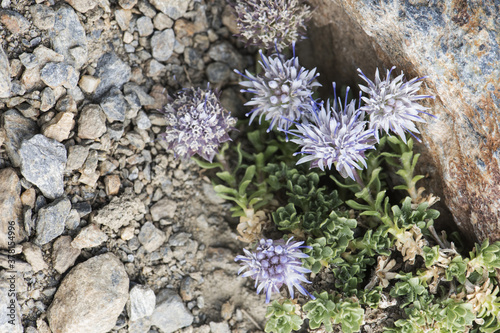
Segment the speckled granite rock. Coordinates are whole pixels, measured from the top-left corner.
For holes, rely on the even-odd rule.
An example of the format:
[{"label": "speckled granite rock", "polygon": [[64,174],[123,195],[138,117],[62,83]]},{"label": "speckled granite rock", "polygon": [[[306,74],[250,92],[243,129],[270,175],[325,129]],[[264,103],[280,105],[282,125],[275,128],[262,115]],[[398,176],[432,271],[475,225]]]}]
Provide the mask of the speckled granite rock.
[{"label": "speckled granite rock", "polygon": [[[500,239],[500,199],[500,134],[498,127],[500,119],[500,48],[498,43],[500,24],[499,8],[490,1],[446,1],[432,2],[423,0],[417,1],[321,0],[314,0],[312,4],[318,6],[313,20],[325,20],[333,16],[327,9],[333,3],[343,8],[349,17],[370,37],[371,45],[365,46],[374,50],[373,57],[379,57],[387,67],[394,66],[408,74],[409,78],[426,75],[427,92],[437,96],[430,110],[438,119],[430,119],[427,125],[421,126],[423,141],[430,159],[422,161],[429,164],[434,185],[431,190],[439,192],[441,186],[444,201],[452,213],[459,228],[467,235],[474,235],[479,239],[489,238],[496,240]],[[330,35],[331,40],[326,40],[324,35],[315,37],[314,43],[336,43],[335,36]],[[363,69],[362,59],[353,59],[354,65]],[[345,48],[350,49],[351,45],[344,43]]]}]

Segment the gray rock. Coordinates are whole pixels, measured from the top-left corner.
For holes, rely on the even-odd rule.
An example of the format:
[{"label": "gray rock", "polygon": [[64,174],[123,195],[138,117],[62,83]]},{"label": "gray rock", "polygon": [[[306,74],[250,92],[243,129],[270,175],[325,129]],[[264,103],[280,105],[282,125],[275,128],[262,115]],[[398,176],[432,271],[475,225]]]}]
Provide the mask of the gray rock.
[{"label": "gray rock", "polygon": [[124,84],[130,80],[131,74],[131,69],[129,65],[124,62],[114,53],[105,53],[98,61],[96,71],[94,75],[95,76],[101,79],[101,81],[97,88],[94,95],[98,98],[108,91],[112,87],[116,87],[121,89]]},{"label": "gray rock", "polygon": [[78,137],[82,139],[96,139],[102,136],[106,131],[106,116],[99,105],[93,104],[87,104],[82,110],[78,122]]},{"label": "gray rock", "polygon": [[53,88],[47,87],[41,92],[41,100],[40,111],[45,112],[51,109],[55,105],[56,101],[56,100]]},{"label": "gray rock", "polygon": [[85,146],[77,145],[73,145],[75,146],[70,146],[68,150],[68,157],[65,171],[69,173],[82,167],[89,153],[89,147]]},{"label": "gray rock", "polygon": [[172,290],[164,289],[157,296],[157,300],[155,309],[151,317],[151,323],[160,329],[164,333],[171,333],[183,327],[191,325],[194,317],[186,308],[179,295]]},{"label": "gray rock", "polygon": [[52,88],[56,88],[62,86],[66,88],[74,88],[78,82],[78,74],[73,67],[65,63],[48,62],[41,70],[40,73],[40,77],[43,82],[47,85]]},{"label": "gray rock", "polygon": [[226,41],[218,43],[210,47],[208,54],[213,61],[219,61],[227,64],[230,68],[235,69],[243,70],[245,63],[244,59],[230,43]]},{"label": "gray rock", "polygon": [[225,202],[225,199],[222,198],[216,193],[211,184],[203,183],[202,185],[203,193],[206,198],[210,203],[215,204],[221,204]]},{"label": "gray rock", "polygon": [[130,291],[130,301],[128,305],[128,312],[130,321],[135,321],[144,317],[149,316],[153,313],[156,303],[156,296],[151,288],[141,285],[135,285]]},{"label": "gray rock", "polygon": [[200,71],[204,69],[204,62],[202,58],[201,53],[197,50],[193,48],[189,47],[186,47],[184,51],[184,61],[191,67],[200,70]]},{"label": "gray rock", "polygon": [[30,264],[33,269],[33,272],[39,272],[37,271],[48,269],[48,264],[44,261],[42,252],[40,247],[31,243],[27,242],[23,244],[23,253],[25,257],[27,262]]},{"label": "gray rock", "polygon": [[43,245],[48,243],[62,234],[64,230],[66,219],[71,209],[71,203],[68,198],[64,197],[54,201],[50,204],[41,208],[38,212],[38,217],[36,221],[36,236],[35,243],[38,245]]},{"label": "gray rock", "polygon": [[119,0],[118,3],[123,9],[131,9],[137,4],[138,0]]},{"label": "gray rock", "polygon": [[114,326],[128,299],[128,293],[129,279],[123,265],[117,257],[110,253],[106,253],[89,259],[73,268],[61,283],[47,312],[47,318],[52,332],[95,333],[104,333],[110,331]]},{"label": "gray rock", "polygon": [[210,327],[210,332],[213,333],[231,333],[228,323],[224,321],[225,322],[218,322],[220,323],[212,322],[209,323]]},{"label": "gray rock", "polygon": [[98,246],[102,243],[106,241],[109,237],[95,224],[89,224],[82,229],[72,242],[71,246],[78,249],[90,248]]},{"label": "gray rock", "polygon": [[80,12],[84,13],[95,8],[99,2],[98,0],[64,0],[68,3],[76,10]]},{"label": "gray rock", "polygon": [[136,20],[137,29],[141,37],[152,35],[154,28],[151,18],[147,17],[148,16],[143,16]]},{"label": "gray rock", "polygon": [[11,92],[11,83],[10,70],[9,61],[6,54],[1,46],[0,47],[0,98],[6,98],[10,96]]},{"label": "gray rock", "polygon": [[26,33],[29,29],[30,23],[24,16],[17,12],[12,10],[0,10],[0,21],[3,25],[8,30],[13,34],[22,34]]},{"label": "gray rock", "polygon": [[106,116],[108,121],[111,123],[115,121],[123,122],[125,119],[126,106],[126,102],[121,90],[113,86],[103,97],[101,101],[100,105]]},{"label": "gray rock", "polygon": [[147,211],[144,204],[137,196],[126,193],[118,197],[114,197],[109,204],[98,210],[92,219],[92,222],[105,225],[116,231],[123,226],[127,225],[132,221],[142,216]]},{"label": "gray rock", "polygon": [[128,325],[128,333],[141,333],[148,332],[150,331],[151,323],[149,317],[145,317],[135,321],[130,321]]},{"label": "gray rock", "polygon": [[71,54],[70,49],[79,46],[83,48],[85,55],[85,59],[84,63],[86,62],[88,50],[85,31],[75,11],[70,6],[62,6],[56,11],[55,22],[53,29],[50,29],[49,35],[52,43],[52,48],[58,53],[63,55],[66,62],[74,67],[78,69],[83,65],[80,58],[77,63]]},{"label": "gray rock", "polygon": [[[416,76],[427,76],[419,93],[425,95],[436,95],[435,100],[428,102],[429,110],[437,118],[424,117],[429,122],[419,127],[425,147],[420,147],[423,158],[419,158],[419,166],[425,168],[420,174],[432,174],[428,181],[421,180],[427,191],[441,198],[453,215],[453,219],[469,241],[481,241],[488,238],[492,241],[500,239],[500,201],[491,199],[499,197],[500,183],[495,180],[500,178],[500,134],[496,128],[500,120],[499,80],[500,76],[499,7],[487,1],[478,1],[472,6],[467,2],[452,2],[445,5],[441,2],[413,1],[398,2],[388,1],[355,0],[351,1],[330,1],[341,7],[345,13],[340,15],[351,17],[368,37],[369,44],[364,47],[358,44],[350,43],[352,55],[360,48],[371,50],[372,57],[378,55],[388,64],[397,66],[397,75],[403,69],[408,80]],[[327,20],[337,16],[319,6],[315,12],[314,20]],[[329,38],[313,43],[346,45],[334,40],[336,36],[323,27],[320,31]],[[366,75],[373,79],[374,72],[368,72],[363,69],[365,58],[357,62]],[[336,62],[332,58],[327,62]]]},{"label": "gray rock", "polygon": [[65,222],[65,225],[66,229],[70,230],[74,230],[79,226],[80,220],[80,216],[77,210],[73,208],[72,208]]},{"label": "gray rock", "polygon": [[145,106],[152,105],[155,103],[155,99],[144,91],[144,88],[135,83],[131,82],[125,84],[123,88],[124,93],[126,94],[135,93],[137,96],[139,100],[140,104],[140,106]]},{"label": "gray rock", "polygon": [[150,208],[150,212],[152,216],[153,221],[158,221],[163,218],[167,217],[168,218],[172,218],[175,216],[175,212],[177,208],[177,203],[171,200],[166,198],[161,200],[157,202]]},{"label": "gray rock", "polygon": [[135,120],[136,122],[136,126],[140,129],[144,130],[149,129],[152,125],[147,115],[144,111],[139,111],[139,112]]},{"label": "gray rock", "polygon": [[54,139],[60,142],[68,139],[71,131],[75,124],[74,116],[75,114],[71,112],[60,112],[52,119],[47,123],[42,126],[41,130],[42,134],[49,138]]},{"label": "gray rock", "polygon": [[154,77],[153,78],[158,76],[163,75],[166,70],[166,66],[154,59],[152,59],[146,63],[146,72],[147,76],[152,77]]},{"label": "gray rock", "polygon": [[16,275],[4,272],[5,276],[2,276],[2,281],[0,284],[0,302],[3,306],[0,307],[0,332],[5,333],[23,333],[23,326],[21,322],[22,315],[21,314],[21,310],[15,292],[13,297],[8,295],[12,293],[10,290],[16,290]]},{"label": "gray rock", "polygon": [[67,159],[65,146],[60,143],[52,139],[47,138],[41,134],[37,134],[28,140],[23,141],[19,152],[21,160],[21,173],[27,180],[37,186],[47,198],[54,199],[60,196],[64,193],[63,174]]},{"label": "gray rock", "polygon": [[155,32],[151,39],[151,43],[152,53],[153,57],[159,61],[166,61],[172,56],[174,49],[175,41],[175,37],[173,29],[167,29],[161,32]]},{"label": "gray rock", "polygon": [[9,110],[1,114],[2,124],[6,134],[5,148],[10,160],[14,167],[18,167],[21,165],[21,161],[19,151],[22,141],[31,137],[37,132],[37,127],[35,122],[21,115],[15,110]]},{"label": "gray rock", "polygon": [[129,25],[132,17],[132,12],[129,10],[122,9],[118,9],[114,11],[115,18],[117,22],[117,23],[121,30],[126,31],[129,29]]},{"label": "gray rock", "polygon": [[40,4],[37,4],[30,7],[30,11],[32,16],[33,23],[37,28],[41,30],[45,30],[52,29],[55,23],[55,13],[52,7]]},{"label": "gray rock", "polygon": [[212,83],[223,83],[227,81],[232,73],[230,67],[225,64],[221,62],[216,62],[209,64],[206,69],[206,73],[208,80]]},{"label": "gray rock", "polygon": [[189,1],[183,0],[150,0],[150,3],[163,13],[167,15],[172,19],[176,20],[184,15],[188,9]]},{"label": "gray rock", "polygon": [[184,232],[181,232],[177,233],[170,238],[168,244],[171,246],[184,246],[188,241],[191,238],[192,234]]},{"label": "gray rock", "polygon": [[139,241],[144,247],[148,252],[152,252],[156,250],[165,242],[166,238],[165,233],[158,229],[150,222],[146,222],[141,228],[138,238]]},{"label": "gray rock", "polygon": [[24,67],[25,65],[26,69],[31,69],[39,65],[37,56],[36,55],[32,53],[28,53],[24,52],[19,57],[19,59],[23,65]]},{"label": "gray rock", "polygon": [[54,242],[52,250],[52,260],[54,269],[61,274],[67,271],[67,269],[73,265],[82,251],[71,246],[72,239],[71,236],[61,236]]},{"label": "gray rock", "polygon": [[154,17],[153,22],[154,26],[156,30],[162,31],[169,28],[172,28],[174,21],[169,17],[163,13],[160,12]]},{"label": "gray rock", "polygon": [[5,249],[9,248],[9,226],[14,226],[14,243],[19,243],[25,238],[26,234],[22,226],[21,222],[23,214],[22,203],[20,197],[21,191],[21,187],[18,176],[13,168],[0,169],[0,248]]}]

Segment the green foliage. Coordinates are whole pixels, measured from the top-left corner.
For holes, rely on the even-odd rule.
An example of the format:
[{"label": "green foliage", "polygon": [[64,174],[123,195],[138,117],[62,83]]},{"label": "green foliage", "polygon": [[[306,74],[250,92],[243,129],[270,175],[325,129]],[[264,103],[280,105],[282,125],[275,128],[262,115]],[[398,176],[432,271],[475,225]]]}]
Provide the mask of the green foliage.
[{"label": "green foliage", "polygon": [[368,306],[374,309],[377,308],[379,304],[381,299],[382,287],[378,286],[370,290],[366,290],[364,289],[358,291],[358,296],[360,304]]},{"label": "green foliage", "polygon": [[308,237],[306,244],[311,247],[304,249],[304,253],[308,254],[310,256],[304,259],[304,266],[309,269],[314,273],[318,273],[322,267],[326,267],[330,264],[335,264],[338,260],[338,255],[344,251],[327,245],[327,241],[325,237],[315,238]]},{"label": "green foliage", "polygon": [[265,327],[265,332],[270,333],[289,333],[296,330],[299,330],[303,322],[300,316],[295,313],[295,305],[289,300],[285,300],[281,303],[275,300],[267,309],[266,315],[267,321]]},{"label": "green foliage", "polygon": [[429,293],[428,289],[422,284],[421,280],[417,277],[413,277],[411,273],[407,273],[409,274],[397,276],[402,280],[395,284],[394,288],[390,289],[390,294],[392,297],[401,298],[402,300],[401,307],[405,307],[411,304],[414,306],[420,306],[427,303],[432,297]]},{"label": "green foliage", "polygon": [[294,204],[290,203],[283,207],[279,207],[276,211],[272,213],[273,220],[277,226],[278,230],[286,230],[291,231],[300,228],[301,224],[301,220],[296,211]]},{"label": "green foliage", "polygon": [[329,294],[325,291],[320,294],[314,293],[316,300],[311,300],[304,305],[303,308],[309,321],[309,325],[311,329],[317,329],[323,324],[327,332],[331,332],[333,329],[333,324],[341,324],[342,332],[348,333],[359,332],[363,319],[364,311],[357,302],[350,299],[341,299],[341,296]]},{"label": "green foliage", "polygon": [[341,256],[344,260],[343,262],[338,264],[332,269],[335,279],[335,287],[342,291],[344,293],[349,296],[357,295],[360,288],[360,285],[363,281],[366,275],[367,267],[373,265],[375,262],[375,258],[367,257],[360,253],[354,254],[346,252]]},{"label": "green foliage", "polygon": [[423,247],[423,251],[424,255],[423,255],[425,262],[425,266],[428,268],[434,265],[438,260],[440,255],[439,250],[439,246],[437,245],[433,247],[432,248],[427,246]]},{"label": "green foliage", "polygon": [[460,333],[466,331],[466,327],[470,326],[475,318],[475,316],[472,312],[472,306],[470,303],[458,302],[452,299],[448,299],[442,303],[443,307],[438,311],[436,315],[437,319],[441,324],[441,331],[448,332],[455,332]]},{"label": "green foliage", "polygon": [[375,231],[374,233],[372,229],[367,230],[362,238],[354,239],[352,242],[352,247],[356,249],[360,250],[360,253],[368,256],[373,257],[377,255],[383,255],[387,256],[391,254],[392,240],[388,235],[388,229],[385,225],[380,225]]},{"label": "green foliage", "polygon": [[487,238],[481,245],[476,244],[474,251],[470,252],[470,256],[469,267],[474,270],[482,274],[484,268],[489,272],[494,273],[496,268],[500,268],[500,242],[498,241],[490,245]]},{"label": "green foliage", "polygon": [[454,257],[448,266],[445,271],[445,280],[450,281],[454,278],[461,284],[465,284],[466,279],[466,275],[467,265],[468,259],[463,260],[462,256],[458,255]]},{"label": "green foliage", "polygon": [[391,208],[393,215],[393,219],[395,226],[399,228],[408,229],[415,225],[419,227],[422,231],[427,230],[429,226],[433,225],[434,219],[437,219],[439,216],[439,211],[432,209],[428,209],[428,204],[429,203],[425,202],[421,204],[415,209],[412,208],[412,201],[410,197],[406,197],[403,201],[401,206],[396,205]]}]

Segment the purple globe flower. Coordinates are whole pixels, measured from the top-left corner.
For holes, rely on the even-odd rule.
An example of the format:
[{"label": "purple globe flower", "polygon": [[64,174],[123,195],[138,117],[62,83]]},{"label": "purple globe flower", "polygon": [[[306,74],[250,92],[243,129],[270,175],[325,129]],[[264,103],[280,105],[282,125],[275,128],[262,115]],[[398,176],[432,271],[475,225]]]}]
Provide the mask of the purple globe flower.
[{"label": "purple globe flower", "polygon": [[392,80],[390,78],[391,73],[396,67],[392,67],[387,73],[386,80],[381,80],[377,69],[375,75],[375,83],[367,78],[359,68],[358,71],[361,78],[367,82],[368,86],[359,85],[360,89],[368,95],[368,97],[361,97],[365,104],[361,109],[369,115],[371,128],[375,129],[376,140],[379,141],[379,131],[383,131],[388,134],[391,131],[397,134],[406,144],[406,137],[405,132],[409,132],[419,141],[412,133],[420,133],[416,127],[414,122],[420,122],[425,123],[424,119],[420,117],[421,113],[433,116],[424,111],[429,109],[417,103],[417,101],[427,98],[434,98],[434,96],[422,95],[417,94],[424,78],[415,78],[405,83],[403,71],[399,76]]},{"label": "purple globe flower", "polygon": [[230,117],[230,113],[222,107],[216,94],[210,89],[205,90],[198,88],[191,88],[180,91],[172,102],[166,105],[161,112],[165,115],[167,122],[166,131],[160,136],[167,141],[168,148],[173,150],[176,156],[185,159],[197,154],[211,163],[218,150],[219,145],[224,142],[230,140],[228,133],[236,123],[236,118]]},{"label": "purple globe flower", "polygon": [[316,107],[309,120],[302,123],[297,123],[296,128],[287,132],[296,136],[292,141],[302,147],[300,152],[294,154],[305,154],[296,164],[300,164],[311,161],[311,167],[318,167],[322,170],[326,168],[331,169],[333,165],[344,178],[348,177],[357,181],[356,169],[361,170],[360,163],[366,168],[365,151],[369,149],[374,149],[374,129],[367,129],[367,123],[364,119],[364,112],[356,108],[354,99],[347,105],[347,92],[344,107],[334,97],[334,105],[330,107],[330,101],[320,107]]},{"label": "purple globe flower", "polygon": [[254,253],[244,249],[245,256],[239,255],[235,258],[235,261],[241,261],[242,266],[237,274],[247,270],[241,277],[252,277],[255,281],[255,285],[258,295],[263,289],[266,294],[266,303],[269,303],[272,292],[278,293],[281,286],[286,283],[292,299],[294,296],[294,286],[302,294],[314,298],[301,284],[301,282],[310,283],[303,274],[312,272],[310,270],[303,267],[300,259],[310,257],[302,252],[300,248],[309,248],[301,245],[305,242],[291,242],[292,236],[286,243],[282,240],[261,239]]},{"label": "purple globe flower", "polygon": [[250,117],[250,123],[259,115],[259,123],[264,115],[266,121],[270,121],[270,126],[268,131],[275,127],[287,130],[291,126],[294,121],[298,121],[304,114],[310,113],[312,108],[311,103],[312,95],[316,86],[322,86],[315,80],[318,75],[315,69],[309,71],[299,65],[298,57],[294,56],[290,59],[285,61],[282,55],[278,54],[267,57],[260,51],[262,61],[259,62],[264,70],[262,75],[255,76],[245,70],[245,75],[236,70],[236,72],[244,77],[248,80],[240,82],[240,85],[246,88],[240,91],[256,94],[246,105],[255,107],[246,115]]},{"label": "purple globe flower", "polygon": [[302,39],[306,29],[306,23],[312,15],[309,6],[305,5],[302,0],[237,0],[232,3],[237,16],[236,21],[239,31],[239,36],[243,38],[248,44],[257,45],[271,51],[275,46],[280,50],[290,46],[292,43]]}]

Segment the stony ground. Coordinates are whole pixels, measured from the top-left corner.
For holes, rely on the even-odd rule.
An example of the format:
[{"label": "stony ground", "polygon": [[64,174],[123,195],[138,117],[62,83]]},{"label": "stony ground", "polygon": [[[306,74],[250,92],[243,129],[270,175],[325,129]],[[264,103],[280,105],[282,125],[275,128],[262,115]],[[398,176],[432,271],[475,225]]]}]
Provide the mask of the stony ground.
[{"label": "stony ground", "polygon": [[[0,238],[1,291],[0,332],[174,332],[258,332],[264,323],[265,304],[262,297],[255,295],[251,282],[236,277],[238,266],[233,260],[244,245],[236,239],[234,219],[230,217],[229,206],[215,195],[208,179],[194,163],[177,161],[158,138],[165,121],[157,110],[166,102],[166,96],[184,87],[210,84],[222,90],[221,100],[234,115],[243,112],[233,69],[252,66],[253,58],[233,39],[234,24],[223,0],[0,0],[0,15],[0,100],[1,122],[0,187],[1,233]],[[5,307],[13,301],[20,320],[10,322]],[[9,245],[8,223],[13,221],[15,246]],[[9,296],[9,288],[15,288],[16,297]],[[15,260],[13,266],[9,261],[9,250]],[[15,276],[15,286],[8,283],[11,276]]]}]

